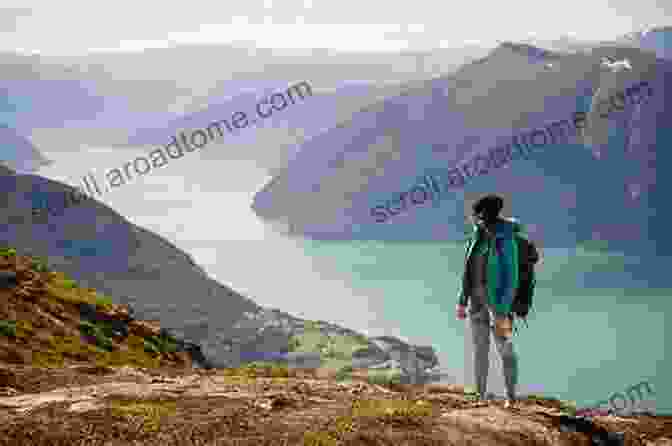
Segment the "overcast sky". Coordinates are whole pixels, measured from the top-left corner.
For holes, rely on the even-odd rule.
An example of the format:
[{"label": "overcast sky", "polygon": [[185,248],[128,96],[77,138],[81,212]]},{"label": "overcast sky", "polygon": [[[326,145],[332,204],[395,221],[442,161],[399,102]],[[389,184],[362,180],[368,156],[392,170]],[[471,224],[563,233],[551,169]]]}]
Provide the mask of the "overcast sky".
[{"label": "overcast sky", "polygon": [[242,2],[219,2],[192,0],[188,2],[117,0],[113,2],[26,0],[3,0],[0,9],[0,50],[63,55],[72,55],[92,50],[140,50],[146,47],[172,46],[176,43],[246,43],[269,48],[330,48],[353,51],[391,51],[458,46],[469,41],[492,45],[503,40],[554,39],[565,35],[582,39],[607,39],[652,25],[666,25],[672,9],[672,3],[667,0],[571,0],[559,1],[511,0],[504,2],[481,0],[454,3],[423,0],[393,2],[350,0],[331,1],[319,0],[246,0]]}]

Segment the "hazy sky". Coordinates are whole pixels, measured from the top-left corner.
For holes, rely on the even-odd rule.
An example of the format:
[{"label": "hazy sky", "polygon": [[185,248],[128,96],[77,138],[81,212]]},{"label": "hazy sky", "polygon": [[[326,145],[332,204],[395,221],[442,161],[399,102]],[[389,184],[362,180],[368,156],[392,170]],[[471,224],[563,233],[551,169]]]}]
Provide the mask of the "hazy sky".
[{"label": "hazy sky", "polygon": [[672,4],[667,0],[571,0],[561,1],[511,0],[504,2],[481,0],[454,3],[422,0],[391,2],[351,0],[332,1],[318,0],[247,0],[243,2],[217,2],[197,0],[182,2],[117,0],[113,2],[25,0],[3,0],[0,9],[0,50],[35,52],[50,54],[76,54],[90,50],[136,50],[148,47],[172,46],[176,43],[237,42],[272,48],[296,48],[315,47],[357,51],[391,51],[458,46],[466,42],[478,42],[490,46],[502,40],[554,39],[565,35],[582,39],[607,39],[652,25],[665,25],[672,11]]}]

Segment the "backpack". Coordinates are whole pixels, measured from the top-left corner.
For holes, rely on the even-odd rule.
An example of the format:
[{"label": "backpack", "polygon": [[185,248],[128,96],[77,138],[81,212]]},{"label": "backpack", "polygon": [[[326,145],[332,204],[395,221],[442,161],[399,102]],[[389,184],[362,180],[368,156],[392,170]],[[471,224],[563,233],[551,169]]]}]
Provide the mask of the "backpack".
[{"label": "backpack", "polygon": [[536,283],[534,265],[539,261],[539,255],[535,245],[524,237],[516,235],[516,239],[518,244],[519,272],[518,276],[519,280],[519,285],[516,291],[512,305],[512,312],[519,318],[525,320],[531,310],[534,291]]}]

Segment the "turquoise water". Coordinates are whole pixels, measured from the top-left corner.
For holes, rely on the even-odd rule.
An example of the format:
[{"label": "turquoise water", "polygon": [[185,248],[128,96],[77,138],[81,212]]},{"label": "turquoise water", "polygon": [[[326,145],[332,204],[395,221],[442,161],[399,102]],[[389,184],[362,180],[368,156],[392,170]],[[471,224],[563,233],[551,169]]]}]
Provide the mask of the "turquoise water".
[{"label": "turquoise water", "polygon": [[[672,309],[672,289],[649,289],[645,279],[634,280],[635,271],[641,271],[642,259],[579,249],[550,249],[542,250],[543,262],[539,267],[535,307],[528,324],[516,336],[516,349],[520,355],[520,390],[577,401],[579,407],[593,404],[644,380],[649,380],[655,392],[655,404],[659,413],[672,413],[672,401],[665,377],[672,376],[672,361],[665,359],[665,313]],[[464,254],[463,244],[447,242],[328,242],[305,240],[305,253],[312,257],[329,257],[355,291],[384,294],[384,305],[375,311],[385,320],[398,322],[401,334],[410,339],[430,339],[439,353],[442,368],[463,370],[465,365],[464,323],[454,320],[454,309]],[[598,278],[604,283],[600,289],[592,286]]]}]

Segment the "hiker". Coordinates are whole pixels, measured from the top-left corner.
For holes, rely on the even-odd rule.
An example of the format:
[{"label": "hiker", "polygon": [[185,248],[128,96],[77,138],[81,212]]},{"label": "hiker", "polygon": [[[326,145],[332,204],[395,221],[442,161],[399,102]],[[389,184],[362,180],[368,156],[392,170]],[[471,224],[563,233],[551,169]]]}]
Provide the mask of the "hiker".
[{"label": "hiker", "polygon": [[519,261],[530,262],[532,265],[538,261],[538,254],[533,244],[525,239],[522,233],[522,225],[513,220],[500,218],[499,214],[503,206],[503,199],[495,195],[488,195],[477,201],[472,207],[473,211],[472,219],[474,226],[473,236],[467,242],[464,271],[461,290],[456,310],[457,320],[466,320],[468,303],[474,350],[474,367],[476,387],[479,398],[483,400],[487,399],[486,389],[489,366],[490,334],[492,330],[498,353],[502,359],[506,390],[505,408],[510,407],[515,400],[518,375],[518,358],[513,348],[512,333],[514,314],[523,318],[527,316],[531,302],[531,287],[526,298],[517,292],[533,286],[531,268],[526,269],[520,266]]}]

